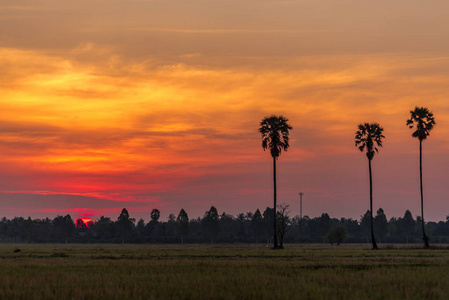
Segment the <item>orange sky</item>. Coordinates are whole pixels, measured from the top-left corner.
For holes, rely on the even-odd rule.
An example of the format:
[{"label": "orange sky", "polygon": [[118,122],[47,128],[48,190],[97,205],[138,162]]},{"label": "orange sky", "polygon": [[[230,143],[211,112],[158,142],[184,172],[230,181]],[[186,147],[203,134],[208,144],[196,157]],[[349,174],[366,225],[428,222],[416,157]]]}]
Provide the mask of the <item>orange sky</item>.
[{"label": "orange sky", "polygon": [[0,5],[0,213],[6,217],[23,216],[42,217],[70,213],[75,217],[107,215],[115,218],[126,205],[132,217],[148,219],[151,208],[160,208],[163,218],[184,208],[192,218],[201,215],[212,205],[231,214],[272,206],[271,163],[269,153],[262,150],[257,129],[261,119],[268,114],[285,114],[293,127],[291,148],[279,158],[279,201],[291,204],[291,215],[299,214],[298,191],[304,191],[304,213],[312,217],[327,211],[332,217],[359,217],[369,206],[367,159],[353,145],[357,123],[377,121],[386,129],[384,147],[374,159],[374,208],[383,207],[388,217],[402,216],[407,208],[419,215],[419,183],[418,144],[405,124],[410,109],[417,105],[426,106],[435,114],[437,125],[424,145],[425,211],[428,220],[444,220],[449,211],[448,197],[449,103],[449,54],[449,5],[444,1],[290,1],[216,0],[212,1],[104,0],[65,2],[54,0],[6,1]]}]

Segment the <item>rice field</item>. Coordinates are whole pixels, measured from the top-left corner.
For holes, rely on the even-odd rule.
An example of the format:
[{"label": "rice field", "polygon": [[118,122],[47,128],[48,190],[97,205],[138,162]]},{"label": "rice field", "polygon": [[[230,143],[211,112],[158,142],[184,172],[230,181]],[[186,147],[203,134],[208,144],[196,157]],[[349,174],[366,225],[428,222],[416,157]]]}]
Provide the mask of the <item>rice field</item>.
[{"label": "rice field", "polygon": [[1,244],[0,249],[0,299],[332,299],[446,299],[449,294],[449,248],[445,246],[435,249],[425,250],[419,245],[411,246],[397,245],[374,251],[370,250],[369,245],[289,245],[283,250],[272,250],[264,245],[70,245]]}]

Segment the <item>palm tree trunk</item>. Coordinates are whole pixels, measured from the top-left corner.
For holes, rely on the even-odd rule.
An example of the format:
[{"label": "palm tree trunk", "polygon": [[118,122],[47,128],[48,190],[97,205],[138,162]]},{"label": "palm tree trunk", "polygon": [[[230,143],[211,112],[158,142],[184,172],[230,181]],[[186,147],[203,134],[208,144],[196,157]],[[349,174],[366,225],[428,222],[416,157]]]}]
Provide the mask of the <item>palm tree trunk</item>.
[{"label": "palm tree trunk", "polygon": [[371,163],[371,159],[367,158],[369,159],[369,170],[370,188],[370,213],[371,231],[371,237],[373,249],[378,249],[374,236],[373,223],[373,207],[372,202],[373,204],[372,185],[372,176]]},{"label": "palm tree trunk", "polygon": [[421,218],[422,226],[423,238],[424,244],[426,248],[429,248],[429,238],[426,236],[425,231],[425,226],[423,208],[423,192],[422,173],[422,140],[420,140],[420,183],[421,203]]},{"label": "palm tree trunk", "polygon": [[278,247],[277,231],[276,220],[276,216],[277,199],[276,180],[276,156],[273,156],[273,172],[274,190],[274,212],[273,216],[274,232],[274,241],[273,239],[274,244],[274,248],[277,249]]}]

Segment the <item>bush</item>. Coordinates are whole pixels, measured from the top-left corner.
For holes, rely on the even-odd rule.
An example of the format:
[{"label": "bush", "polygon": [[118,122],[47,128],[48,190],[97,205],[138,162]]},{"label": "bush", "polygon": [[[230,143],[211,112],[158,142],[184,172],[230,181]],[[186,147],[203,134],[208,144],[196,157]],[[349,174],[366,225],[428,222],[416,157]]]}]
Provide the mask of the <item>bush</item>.
[{"label": "bush", "polygon": [[329,231],[326,236],[326,238],[331,244],[332,246],[335,242],[338,245],[346,240],[346,228],[343,226],[339,226],[335,228],[330,230]]}]

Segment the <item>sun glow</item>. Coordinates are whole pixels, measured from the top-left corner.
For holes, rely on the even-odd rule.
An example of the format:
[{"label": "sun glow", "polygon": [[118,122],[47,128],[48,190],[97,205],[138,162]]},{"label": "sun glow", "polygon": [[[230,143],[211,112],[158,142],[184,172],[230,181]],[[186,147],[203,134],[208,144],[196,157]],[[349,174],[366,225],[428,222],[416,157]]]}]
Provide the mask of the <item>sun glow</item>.
[{"label": "sun glow", "polygon": [[93,222],[90,218],[86,217],[81,217],[77,219],[76,220],[75,224],[76,228],[82,228],[87,227],[89,228],[93,223]]}]

